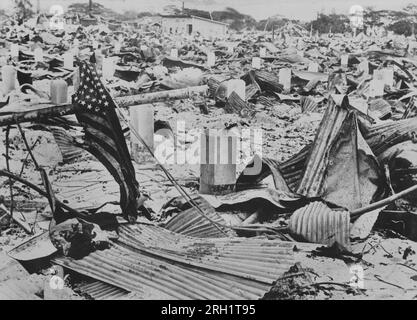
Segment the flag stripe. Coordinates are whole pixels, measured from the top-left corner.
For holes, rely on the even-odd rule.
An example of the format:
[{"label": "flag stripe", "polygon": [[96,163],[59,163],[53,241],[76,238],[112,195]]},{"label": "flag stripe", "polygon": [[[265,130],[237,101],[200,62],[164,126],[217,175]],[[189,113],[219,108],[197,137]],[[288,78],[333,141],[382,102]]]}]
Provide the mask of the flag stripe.
[{"label": "flag stripe", "polygon": [[98,159],[107,169],[112,175],[120,187],[120,204],[124,215],[128,218],[136,218],[137,212],[136,203],[140,195],[139,190],[139,185],[135,177],[135,172],[121,127],[120,123],[115,110],[116,106],[109,93],[100,81],[97,74],[92,65],[88,62],[80,62],[80,86],[73,98],[74,103],[78,106],[76,113],[77,119],[84,128],[85,135],[86,149]]}]

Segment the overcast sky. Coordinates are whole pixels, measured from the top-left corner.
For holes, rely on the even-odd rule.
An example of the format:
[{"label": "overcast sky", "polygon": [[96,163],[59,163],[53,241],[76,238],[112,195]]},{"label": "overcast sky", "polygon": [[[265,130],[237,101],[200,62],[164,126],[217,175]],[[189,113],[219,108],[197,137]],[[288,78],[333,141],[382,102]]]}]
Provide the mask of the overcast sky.
[{"label": "overcast sky", "polygon": [[[282,15],[291,18],[304,20],[308,20],[314,18],[317,12],[322,11],[329,13],[334,10],[338,13],[348,13],[350,7],[357,4],[364,7],[368,6],[372,6],[378,9],[391,9],[400,10],[408,4],[417,0],[185,0],[185,6],[205,10],[220,10],[226,7],[232,7],[241,12],[250,15],[259,20],[274,15]],[[95,0],[99,3],[116,11],[121,12],[130,10],[141,11],[150,11],[160,12],[163,6],[170,4],[174,4],[181,6],[182,0]],[[70,3],[83,2],[87,3],[88,0],[40,0],[41,10],[48,10],[52,5],[57,4],[62,5],[65,9]],[[0,8],[11,8],[12,4],[12,0],[0,0]],[[36,0],[29,0],[36,6]]]}]

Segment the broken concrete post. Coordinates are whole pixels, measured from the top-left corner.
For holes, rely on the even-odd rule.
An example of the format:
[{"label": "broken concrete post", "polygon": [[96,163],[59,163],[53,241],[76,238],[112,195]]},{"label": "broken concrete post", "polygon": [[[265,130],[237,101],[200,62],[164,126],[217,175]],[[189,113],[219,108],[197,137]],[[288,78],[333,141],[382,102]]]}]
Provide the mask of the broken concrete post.
[{"label": "broken concrete post", "polygon": [[309,64],[308,71],[311,72],[317,72],[319,71],[319,67],[318,63],[314,62],[312,62]]},{"label": "broken concrete post", "polygon": [[121,44],[118,40],[116,43],[115,41],[114,48],[114,52],[116,53],[120,53],[121,49]]},{"label": "broken concrete post", "polygon": [[209,52],[207,55],[207,66],[209,67],[213,67],[215,64],[215,53],[213,52]]},{"label": "broken concrete post", "polygon": [[348,63],[349,55],[342,55],[341,58],[341,66],[345,68],[349,67],[348,66]]},{"label": "broken concrete post", "polygon": [[363,75],[367,76],[368,74],[369,76],[369,63],[367,59],[363,60],[360,64],[359,62],[358,69],[358,70],[363,72]]},{"label": "broken concrete post", "polygon": [[291,69],[289,68],[283,68],[279,70],[279,83],[283,85],[284,91],[288,92],[291,88]]},{"label": "broken concrete post", "polygon": [[144,141],[153,152],[154,134],[154,112],[152,104],[148,104],[144,105],[138,105],[129,107],[130,115],[130,124],[131,130],[130,134],[131,138],[131,155],[133,159],[136,163],[140,164],[152,161],[152,157],[149,153],[147,149],[141,142],[136,135],[138,134]]},{"label": "broken concrete post", "polygon": [[104,79],[107,79],[112,78],[115,72],[114,61],[112,58],[103,58],[102,75]]},{"label": "broken concrete post", "polygon": [[57,104],[63,104],[67,103],[68,97],[68,87],[67,82],[61,79],[57,79],[59,80],[53,80],[51,81],[50,90],[50,94],[52,103]]},{"label": "broken concrete post", "polygon": [[78,89],[80,84],[80,74],[79,69],[80,68],[76,67],[73,75],[73,81],[74,91],[75,93]]},{"label": "broken concrete post", "polygon": [[2,71],[3,87],[4,93],[7,94],[15,89],[16,77],[17,74],[15,69],[11,66],[7,65],[2,67]]},{"label": "broken concrete post", "polygon": [[43,62],[43,50],[40,48],[36,48],[34,51],[34,58],[35,62]]},{"label": "broken concrete post", "polygon": [[55,265],[49,269],[49,276],[45,279],[44,288],[44,300],[67,300],[69,297],[68,292],[65,288],[64,271],[63,267]]},{"label": "broken concrete post", "polygon": [[12,58],[17,58],[19,54],[19,46],[20,45],[12,43],[14,44],[11,44],[10,50],[10,54]]},{"label": "broken concrete post", "polygon": [[178,50],[174,48],[172,48],[170,54],[171,58],[178,59]]},{"label": "broken concrete post", "polygon": [[378,97],[382,97],[384,93],[384,81],[382,80],[375,79],[371,80],[369,88],[369,97],[371,98]]},{"label": "broken concrete post", "polygon": [[240,79],[232,79],[227,82],[227,92],[226,94],[228,99],[232,92],[233,92],[237,93],[242,100],[246,100],[246,85],[244,81]]},{"label": "broken concrete post", "polygon": [[74,60],[73,54],[72,52],[68,52],[63,55],[64,64],[64,68],[68,69],[72,69],[73,68]]},{"label": "broken concrete post", "polygon": [[202,194],[209,194],[218,195],[227,194],[235,191],[236,182],[237,136],[221,135],[209,131],[202,135],[201,144],[200,186],[199,191]]},{"label": "broken concrete post", "polygon": [[260,69],[261,67],[261,58],[257,57],[253,57],[252,60],[252,68],[256,69]]},{"label": "broken concrete post", "polygon": [[103,57],[102,53],[100,49],[96,49],[94,52],[94,54],[96,62],[96,70],[99,75],[102,75],[103,61]]}]

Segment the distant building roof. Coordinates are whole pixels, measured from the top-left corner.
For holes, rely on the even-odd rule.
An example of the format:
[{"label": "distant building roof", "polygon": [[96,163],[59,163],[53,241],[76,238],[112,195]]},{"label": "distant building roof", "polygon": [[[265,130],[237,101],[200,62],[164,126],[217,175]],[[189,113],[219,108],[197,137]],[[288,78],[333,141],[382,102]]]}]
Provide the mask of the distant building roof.
[{"label": "distant building roof", "polygon": [[229,24],[227,23],[222,22],[209,19],[193,15],[161,15],[161,17],[166,18],[193,18],[202,20],[207,21],[213,23],[229,26]]}]

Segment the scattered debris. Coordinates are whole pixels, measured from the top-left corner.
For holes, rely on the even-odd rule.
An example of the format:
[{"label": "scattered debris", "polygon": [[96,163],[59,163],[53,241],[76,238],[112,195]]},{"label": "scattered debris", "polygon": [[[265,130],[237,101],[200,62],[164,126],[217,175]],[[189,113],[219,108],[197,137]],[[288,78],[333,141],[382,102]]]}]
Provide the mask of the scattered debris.
[{"label": "scattered debris", "polygon": [[[390,34],[380,38],[362,33],[353,37],[334,33],[316,35],[291,21],[271,33],[258,31],[229,32],[223,41],[191,32],[186,36],[169,34],[157,25],[137,28],[123,21],[81,16],[61,30],[50,30],[38,19],[20,24],[0,25],[2,80],[0,100],[0,127],[2,134],[0,176],[0,299],[318,299],[402,297],[413,298],[410,293],[417,288],[415,259],[417,232],[417,126],[416,97],[417,65],[411,39]],[[149,111],[149,136],[143,137],[134,122],[135,112],[127,113],[127,107],[143,108]],[[31,274],[21,266],[43,261],[48,269],[32,266]],[[210,145],[206,139],[209,131],[217,131]],[[228,171],[215,168],[226,164]],[[130,146],[140,142],[141,149]]]}]

